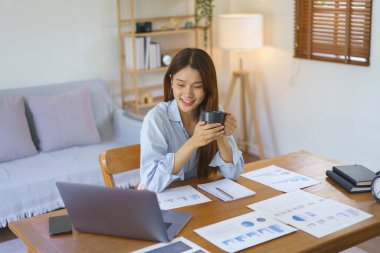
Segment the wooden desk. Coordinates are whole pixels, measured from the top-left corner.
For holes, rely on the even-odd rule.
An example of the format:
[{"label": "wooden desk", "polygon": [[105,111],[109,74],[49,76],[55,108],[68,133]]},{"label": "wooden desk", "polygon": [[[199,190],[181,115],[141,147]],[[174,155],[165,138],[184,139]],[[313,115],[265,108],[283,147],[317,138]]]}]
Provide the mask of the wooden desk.
[{"label": "wooden desk", "polygon": [[[271,165],[276,165],[322,181],[322,183],[305,189],[307,191],[326,198],[330,198],[357,208],[363,211],[371,213],[374,217],[319,239],[300,230],[296,232],[247,249],[243,252],[328,252],[336,252],[350,247],[380,235],[380,204],[375,201],[370,193],[348,194],[333,182],[326,178],[325,171],[340,162],[322,158],[307,152],[302,151],[257,162],[246,164],[245,172]],[[54,212],[10,223],[9,227],[27,246],[29,252],[129,252],[153,244],[153,242],[142,241],[116,237],[104,236],[78,232],[74,231],[73,234],[54,237],[48,237],[48,217],[66,214],[65,209]],[[246,213],[251,212],[247,205],[281,194],[282,193],[273,189],[242,177],[237,182],[257,192],[256,196],[234,201],[229,203],[225,203],[206,193],[204,194],[214,201],[197,205],[176,209],[190,212],[194,215],[190,221],[180,233],[179,236],[183,236],[211,252],[220,252],[221,250],[195,233],[195,229]],[[194,186],[201,181],[195,179],[177,183],[175,186],[189,184]]]}]

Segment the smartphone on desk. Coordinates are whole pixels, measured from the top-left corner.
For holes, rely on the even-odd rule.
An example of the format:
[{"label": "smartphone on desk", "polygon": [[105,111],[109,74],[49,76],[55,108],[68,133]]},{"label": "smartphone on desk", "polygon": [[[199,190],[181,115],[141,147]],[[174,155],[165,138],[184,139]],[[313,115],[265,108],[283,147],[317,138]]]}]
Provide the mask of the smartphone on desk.
[{"label": "smartphone on desk", "polygon": [[63,215],[65,216],[61,216],[49,217],[49,234],[50,236],[66,234],[72,233],[72,224],[69,216],[67,215]]}]

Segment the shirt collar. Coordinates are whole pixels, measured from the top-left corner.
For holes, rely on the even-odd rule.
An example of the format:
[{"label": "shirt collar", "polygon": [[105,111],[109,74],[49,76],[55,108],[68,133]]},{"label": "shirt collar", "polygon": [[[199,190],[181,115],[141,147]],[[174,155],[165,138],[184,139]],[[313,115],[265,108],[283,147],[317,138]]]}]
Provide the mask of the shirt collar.
[{"label": "shirt collar", "polygon": [[174,99],[170,101],[168,111],[168,115],[170,120],[175,121],[181,122],[181,119],[179,110],[178,105],[175,99]]}]

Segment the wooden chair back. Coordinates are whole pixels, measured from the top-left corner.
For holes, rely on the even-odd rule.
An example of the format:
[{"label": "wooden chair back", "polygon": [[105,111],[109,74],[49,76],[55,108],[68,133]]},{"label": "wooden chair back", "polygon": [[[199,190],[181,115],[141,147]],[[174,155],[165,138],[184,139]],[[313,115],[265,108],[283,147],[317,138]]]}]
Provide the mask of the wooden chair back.
[{"label": "wooden chair back", "polygon": [[140,144],[128,146],[108,150],[99,155],[99,160],[102,174],[106,187],[115,187],[115,183],[113,175],[140,168]]}]

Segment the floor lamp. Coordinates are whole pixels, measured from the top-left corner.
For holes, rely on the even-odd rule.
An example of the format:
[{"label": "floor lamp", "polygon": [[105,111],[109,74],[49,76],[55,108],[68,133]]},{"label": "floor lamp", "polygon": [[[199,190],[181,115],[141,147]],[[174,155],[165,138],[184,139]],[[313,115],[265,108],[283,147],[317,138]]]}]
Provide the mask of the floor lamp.
[{"label": "floor lamp", "polygon": [[249,80],[249,72],[243,69],[243,61],[242,57],[244,52],[252,50],[261,47],[263,44],[263,16],[258,14],[224,14],[219,16],[219,44],[221,48],[228,50],[233,50],[238,52],[240,56],[239,63],[239,70],[232,72],[232,79],[229,86],[225,104],[225,108],[229,108],[234,91],[237,85],[237,81],[240,80],[240,99],[241,121],[242,131],[241,142],[243,151],[247,151],[248,143],[246,108],[247,99],[249,104],[251,115],[251,125],[254,127],[256,140],[259,151],[259,155],[261,159],[265,158],[264,150],[259,126],[257,118],[254,99]]}]

